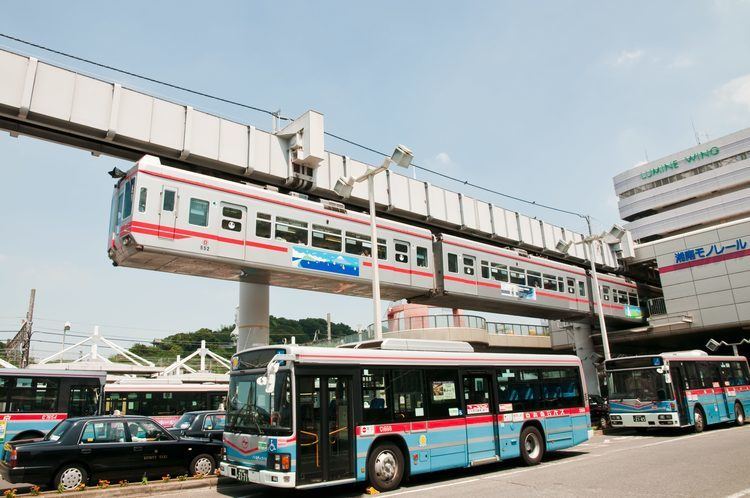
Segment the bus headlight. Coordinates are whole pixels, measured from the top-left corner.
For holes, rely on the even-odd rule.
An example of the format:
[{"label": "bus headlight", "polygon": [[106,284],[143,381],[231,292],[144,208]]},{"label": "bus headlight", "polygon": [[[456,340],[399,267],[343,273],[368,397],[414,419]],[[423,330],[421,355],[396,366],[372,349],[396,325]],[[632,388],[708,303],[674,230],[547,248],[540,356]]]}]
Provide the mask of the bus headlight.
[{"label": "bus headlight", "polygon": [[610,415],[610,420],[613,420],[618,421],[622,420],[622,417],[619,415]]},{"label": "bus headlight", "polygon": [[658,415],[658,420],[671,420],[672,416],[668,414],[664,415],[660,415],[662,414]]}]

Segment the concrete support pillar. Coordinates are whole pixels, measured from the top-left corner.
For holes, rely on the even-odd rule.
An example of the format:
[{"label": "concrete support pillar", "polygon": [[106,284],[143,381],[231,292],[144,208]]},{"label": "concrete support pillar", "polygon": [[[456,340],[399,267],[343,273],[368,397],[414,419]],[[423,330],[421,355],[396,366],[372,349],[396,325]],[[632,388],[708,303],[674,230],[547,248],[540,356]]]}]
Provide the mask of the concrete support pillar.
[{"label": "concrete support pillar", "polygon": [[240,282],[239,299],[239,304],[237,316],[237,351],[241,351],[250,347],[269,344],[269,285]]},{"label": "concrete support pillar", "polygon": [[587,323],[572,323],[572,331],[576,355],[581,359],[587,386],[587,390],[589,394],[600,394],[600,388],[596,365],[596,362],[599,356],[595,351],[594,344],[591,335],[592,332],[591,325]]}]

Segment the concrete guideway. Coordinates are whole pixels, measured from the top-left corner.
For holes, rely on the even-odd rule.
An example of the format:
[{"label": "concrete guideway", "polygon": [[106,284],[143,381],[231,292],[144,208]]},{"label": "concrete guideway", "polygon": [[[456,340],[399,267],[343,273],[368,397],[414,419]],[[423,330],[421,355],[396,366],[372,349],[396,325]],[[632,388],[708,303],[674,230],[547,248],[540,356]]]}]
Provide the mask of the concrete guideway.
[{"label": "concrete guideway", "polygon": [[[551,453],[540,466],[524,468],[515,460],[490,466],[430,474],[413,479],[394,492],[381,494],[385,497],[455,497],[457,493],[467,496],[614,496],[709,496],[737,498],[750,495],[750,475],[747,471],[750,457],[750,424],[743,427],[721,427],[698,434],[661,432],[638,436],[626,432],[596,436],[588,442],[568,450]],[[219,487],[202,495],[208,497],[275,497],[279,491],[255,486]],[[347,497],[364,496],[360,487],[323,488],[315,491],[295,493],[299,496],[338,496]],[[175,493],[162,495],[166,497],[187,496]]]}]

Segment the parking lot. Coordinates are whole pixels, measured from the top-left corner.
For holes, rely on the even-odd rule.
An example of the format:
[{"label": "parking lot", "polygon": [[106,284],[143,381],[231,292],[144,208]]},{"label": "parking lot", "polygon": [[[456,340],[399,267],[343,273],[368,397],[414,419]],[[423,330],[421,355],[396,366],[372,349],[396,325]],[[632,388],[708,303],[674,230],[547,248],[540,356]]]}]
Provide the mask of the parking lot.
[{"label": "parking lot", "polygon": [[[626,432],[597,435],[588,442],[571,449],[549,454],[543,463],[536,467],[522,467],[516,460],[474,469],[445,472],[412,479],[397,490],[382,496],[420,496],[441,497],[470,496],[609,496],[699,496],[733,497],[750,496],[750,473],[748,469],[750,454],[750,424],[743,427],[720,427],[698,434],[662,431],[642,435]],[[279,496],[279,490],[264,489],[256,486],[238,486],[223,483],[217,489],[200,495],[208,497],[250,497]],[[327,488],[306,492],[293,492],[288,495],[310,497],[336,496],[347,497],[364,496],[362,486]],[[185,494],[176,493],[164,496],[178,497]]]}]

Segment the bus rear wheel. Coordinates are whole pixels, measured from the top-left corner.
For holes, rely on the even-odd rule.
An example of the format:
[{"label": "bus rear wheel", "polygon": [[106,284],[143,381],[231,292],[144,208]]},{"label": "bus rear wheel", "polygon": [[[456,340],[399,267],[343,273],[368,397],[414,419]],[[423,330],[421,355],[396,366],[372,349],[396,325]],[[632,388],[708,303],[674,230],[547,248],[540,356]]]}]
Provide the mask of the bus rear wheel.
[{"label": "bus rear wheel", "polygon": [[521,456],[525,464],[529,466],[536,465],[540,463],[544,454],[544,444],[542,436],[539,430],[533,426],[526,426],[523,430],[519,439]]},{"label": "bus rear wheel", "polygon": [[696,433],[700,433],[704,431],[705,427],[705,417],[703,411],[699,406],[694,409],[694,430]]},{"label": "bus rear wheel", "polygon": [[404,474],[404,457],[400,449],[394,444],[386,442],[377,445],[372,451],[368,460],[368,479],[372,487],[381,492],[388,491],[395,489],[399,486]]},{"label": "bus rear wheel", "polygon": [[740,426],[744,425],[745,421],[745,415],[744,410],[740,402],[736,402],[735,405],[734,412],[735,410],[735,425]]}]

